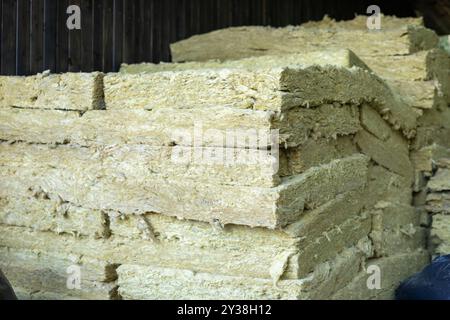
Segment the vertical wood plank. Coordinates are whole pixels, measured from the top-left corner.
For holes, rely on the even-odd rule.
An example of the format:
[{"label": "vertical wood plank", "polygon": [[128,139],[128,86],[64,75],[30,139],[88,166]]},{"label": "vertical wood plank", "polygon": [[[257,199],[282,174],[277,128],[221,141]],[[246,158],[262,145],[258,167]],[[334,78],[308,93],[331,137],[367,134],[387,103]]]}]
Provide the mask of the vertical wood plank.
[{"label": "vertical wood plank", "polygon": [[30,67],[30,72],[33,74],[43,71],[43,28],[44,6],[44,0],[32,0],[31,4],[31,42],[30,47],[31,45],[30,60],[31,58]]},{"label": "vertical wood plank", "polygon": [[124,34],[123,43],[123,62],[127,63],[131,63],[135,60],[134,39],[134,0],[124,0],[124,17],[123,30]]},{"label": "vertical wood plank", "polygon": [[114,3],[113,0],[103,0],[103,61],[102,70],[105,72],[109,72],[113,71],[113,48],[114,50],[113,41],[113,7]]},{"label": "vertical wood plank", "polygon": [[89,72],[93,71],[93,36],[96,31],[93,26],[94,21],[93,18],[93,0],[81,0],[81,15],[82,19],[81,22],[82,26],[81,33],[81,71],[85,72]]},{"label": "vertical wood plank", "polygon": [[161,13],[163,18],[162,20],[161,27],[161,53],[160,61],[162,61],[166,62],[170,61],[170,51],[169,46],[170,40],[171,18],[170,6],[171,2],[170,0],[166,1],[162,1],[162,9]]},{"label": "vertical wood plank", "polygon": [[135,58],[135,62],[141,62],[145,61],[145,52],[144,48],[147,34],[145,28],[145,20],[146,0],[136,0],[135,6],[134,11],[135,9],[135,18],[134,23],[135,33],[134,44],[136,48]]},{"label": "vertical wood plank", "polygon": [[[187,0],[177,0],[176,9],[177,18],[176,19],[176,28],[177,40],[184,39],[186,36],[186,15],[187,5]],[[214,1],[217,2],[217,0]]]},{"label": "vertical wood plank", "polygon": [[114,0],[114,48],[113,57],[114,71],[118,71],[122,62],[123,58],[123,0]]},{"label": "vertical wood plank", "polygon": [[103,65],[103,0],[94,0],[93,7],[93,27],[94,33],[92,34],[93,48],[93,70],[98,71],[102,71]]},{"label": "vertical wood plank", "polygon": [[162,57],[161,43],[161,31],[162,17],[161,13],[162,9],[162,5],[161,1],[155,0],[153,3],[153,10],[151,14],[153,22],[153,37],[152,41],[153,51],[153,62],[156,63],[160,62]]},{"label": "vertical wood plank", "polygon": [[69,45],[69,37],[68,30],[66,25],[67,17],[66,11],[69,4],[69,0],[57,0],[57,14],[56,31],[57,35],[56,52],[56,71],[60,73],[68,71]]},{"label": "vertical wood plank", "polygon": [[30,9],[30,0],[18,0],[17,4],[18,8],[17,39],[17,75],[26,75],[30,74]]},{"label": "vertical wood plank", "polygon": [[[81,56],[81,30],[77,29],[69,30],[69,64],[68,68],[70,72],[81,72],[81,65],[82,61]],[[81,0],[71,0],[70,5],[77,5],[81,7]],[[83,17],[81,17],[81,25],[83,20]]]},{"label": "vertical wood plank", "polygon": [[3,74],[10,75],[16,75],[16,46],[17,24],[16,17],[17,19],[17,4],[16,0],[3,0],[2,11],[2,29],[1,40],[2,44],[1,63],[1,67]]},{"label": "vertical wood plank", "polygon": [[44,69],[52,72],[56,72],[56,43],[57,39],[56,26],[57,4],[55,0],[45,0],[44,5]]},{"label": "vertical wood plank", "polygon": [[141,61],[146,62],[152,62],[152,27],[151,14],[153,3],[153,1],[144,0],[141,4],[141,35],[142,42],[141,47]]}]

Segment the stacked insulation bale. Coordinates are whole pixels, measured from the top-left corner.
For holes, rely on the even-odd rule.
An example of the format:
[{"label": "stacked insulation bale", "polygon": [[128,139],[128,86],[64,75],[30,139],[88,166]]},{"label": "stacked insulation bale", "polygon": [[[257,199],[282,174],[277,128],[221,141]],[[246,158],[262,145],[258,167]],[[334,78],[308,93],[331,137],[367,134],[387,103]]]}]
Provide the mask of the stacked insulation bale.
[{"label": "stacked insulation bale", "polygon": [[[289,298],[293,299],[330,298],[354,282],[364,283],[363,296],[367,294],[365,260],[392,254],[375,262],[399,269],[388,277],[378,295],[389,295],[397,282],[426,263],[427,255],[420,251],[422,233],[404,238],[400,232],[385,242],[374,235],[390,225],[397,229],[400,218],[389,218],[397,211],[408,220],[411,197],[412,168],[408,158],[407,137],[413,136],[416,119],[401,98],[397,96],[350,51],[341,50],[331,54],[322,52],[279,58],[269,64],[266,57],[245,60],[239,65],[129,75],[125,74],[75,74],[1,78],[1,220],[0,244],[2,251],[1,266],[22,297],[41,298],[199,298]],[[279,130],[279,162],[275,167],[266,136],[257,145],[223,145],[219,138],[229,129]],[[188,163],[176,163],[171,157],[175,150],[190,153],[197,148],[218,153],[230,149],[234,158],[244,154],[261,159],[262,163],[199,163],[193,159]],[[173,134],[179,130],[193,132],[198,121],[212,133],[196,145],[184,135]],[[72,266],[79,266],[82,280],[78,289],[67,289],[65,274]],[[375,151],[361,152],[369,133],[380,138]],[[379,165],[364,155],[380,152]],[[406,250],[399,256],[394,243],[400,243]],[[396,154],[384,156],[386,149]],[[21,86],[20,96],[13,90]],[[379,201],[388,202],[381,208]]]},{"label": "stacked insulation bale", "polygon": [[[403,230],[396,230],[406,234],[416,233],[418,225],[425,227],[430,226],[425,208],[427,192],[426,184],[431,174],[432,160],[447,154],[450,146],[450,110],[448,106],[450,102],[450,57],[445,51],[437,47],[438,38],[432,31],[424,28],[422,19],[402,19],[381,16],[381,30],[368,30],[366,25],[367,17],[361,16],[349,21],[337,22],[325,17],[323,21],[307,23],[299,27],[276,28],[258,27],[242,27],[220,30],[181,41],[172,45],[172,55],[175,61],[186,61],[185,65],[189,65],[193,61],[203,61],[212,63],[209,59],[223,60],[240,59],[254,55],[277,55],[304,52],[320,49],[333,50],[344,47],[352,50],[401,97],[411,107],[410,112],[417,114],[417,125],[415,137],[409,140],[410,157],[414,168],[413,202],[419,215],[413,213],[401,223]],[[136,72],[136,70],[149,68],[148,64],[147,65],[124,66],[124,71]],[[373,151],[372,159],[376,161],[375,153],[379,156],[386,153]],[[373,233],[373,237],[380,239],[381,233]],[[408,228],[408,220],[413,223],[413,228]],[[385,207],[388,203],[380,203],[380,207]],[[385,235],[385,242],[390,238]],[[402,251],[400,246],[397,251]]]},{"label": "stacked insulation bale", "polygon": [[[410,157],[411,143],[415,141],[420,112],[415,112],[409,101],[394,91],[350,51],[337,49],[330,52],[311,52],[279,57],[250,58],[239,61],[144,66],[148,72],[127,75],[126,67],[120,74],[74,74],[0,78],[0,163],[2,167],[0,181],[0,265],[22,298],[89,298],[112,299],[187,298],[254,299],[389,298],[399,282],[422,267],[429,259],[423,250],[425,233],[420,226],[420,216],[412,206],[414,170]],[[429,30],[415,25],[406,38],[392,30],[391,44],[405,54],[418,47],[431,48],[434,40]],[[380,291],[368,289],[366,267],[374,263],[382,270]],[[189,156],[182,162],[174,161],[173,154],[196,154],[200,153],[210,160],[226,153],[233,159],[256,159],[260,161],[208,161]],[[249,142],[238,145],[223,138],[229,131],[251,133]],[[81,282],[79,288],[68,288],[67,278],[79,267]],[[266,135],[272,130],[280,130],[275,141]],[[194,139],[200,123],[204,136]]]}]

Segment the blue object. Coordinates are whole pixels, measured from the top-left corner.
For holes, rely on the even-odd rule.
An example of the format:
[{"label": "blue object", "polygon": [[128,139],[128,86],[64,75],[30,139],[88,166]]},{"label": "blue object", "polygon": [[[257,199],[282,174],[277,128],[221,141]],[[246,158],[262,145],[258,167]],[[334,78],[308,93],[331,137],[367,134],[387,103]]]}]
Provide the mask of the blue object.
[{"label": "blue object", "polygon": [[432,261],[432,263],[426,267],[420,272],[412,276],[406,280],[397,288],[395,296],[397,300],[450,300],[450,255],[447,255],[438,257]]}]

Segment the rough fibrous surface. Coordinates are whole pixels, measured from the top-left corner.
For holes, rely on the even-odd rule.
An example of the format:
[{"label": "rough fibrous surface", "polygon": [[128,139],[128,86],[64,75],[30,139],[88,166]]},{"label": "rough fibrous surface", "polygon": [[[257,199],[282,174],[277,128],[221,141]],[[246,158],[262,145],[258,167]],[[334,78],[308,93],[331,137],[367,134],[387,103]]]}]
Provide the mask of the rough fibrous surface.
[{"label": "rough fibrous surface", "polygon": [[[437,160],[447,155],[450,113],[448,106],[448,57],[435,47],[436,36],[418,20],[384,17],[382,31],[367,31],[364,17],[347,22],[324,21],[280,29],[245,27],[220,31],[192,38],[173,46],[175,59],[196,60],[189,63],[124,65],[118,74],[71,74],[0,78],[0,265],[22,299],[333,299],[390,298],[398,283],[430,261],[424,249],[429,225],[426,210],[433,214],[432,242],[439,254],[448,251],[449,162]],[[368,267],[375,264],[382,270],[381,291],[367,288]],[[76,282],[76,269],[81,271],[81,289],[71,291],[69,279]],[[244,141],[224,139],[231,131]],[[231,49],[221,46],[228,37],[233,37]],[[279,131],[273,140],[267,138],[270,130]],[[226,163],[220,154],[230,156]],[[173,158],[188,154],[189,158]],[[201,62],[210,57],[217,60]]]}]

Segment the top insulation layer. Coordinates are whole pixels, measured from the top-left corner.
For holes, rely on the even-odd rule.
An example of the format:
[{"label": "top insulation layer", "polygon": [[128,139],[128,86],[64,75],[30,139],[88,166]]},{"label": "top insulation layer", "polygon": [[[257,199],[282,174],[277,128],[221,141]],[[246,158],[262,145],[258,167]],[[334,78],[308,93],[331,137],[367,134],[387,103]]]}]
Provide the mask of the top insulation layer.
[{"label": "top insulation layer", "polygon": [[155,64],[151,63],[131,64],[123,64],[119,72],[129,74],[161,72],[168,71],[182,71],[196,69],[222,69],[226,68],[230,69],[237,68],[252,70],[271,67],[273,68],[291,66],[329,65],[350,68],[354,66],[369,70],[366,64],[356,55],[351,50],[343,49],[332,51],[319,51],[307,52],[300,54],[292,54],[280,56],[262,56],[255,58],[253,57],[223,62],[218,60],[214,60],[203,62],[169,63],[165,63]]},{"label": "top insulation layer", "polygon": [[[318,52],[285,56],[278,60],[273,57],[257,57],[223,63],[211,62],[211,68],[206,68],[200,63],[192,63],[187,68],[182,64],[156,66],[148,65],[150,72],[135,74],[107,74],[104,79],[105,91],[105,101],[108,109],[141,109],[152,110],[172,108],[179,109],[210,109],[215,106],[225,106],[234,109],[246,109],[281,112],[298,107],[302,108],[315,107],[328,103],[353,104],[372,103],[396,129],[401,129],[406,137],[413,137],[416,124],[416,115],[410,111],[410,107],[386,85],[384,81],[374,74],[349,50],[339,50],[334,52]],[[178,71],[151,72],[160,69],[166,70],[174,69]]]},{"label": "top insulation layer", "polygon": [[25,77],[19,76],[0,76],[0,108],[10,107],[14,107],[34,109],[45,109],[74,110],[83,111],[104,108],[103,93],[103,74],[95,72],[91,73],[40,74]]},{"label": "top insulation layer", "polygon": [[322,50],[332,51],[341,48],[349,48],[359,56],[371,56],[404,55],[436,47],[439,38],[433,31],[420,26],[420,22],[409,19],[398,19],[382,17],[381,24],[381,30],[369,30],[366,24],[367,18],[359,17],[349,22],[336,23],[330,20],[320,23],[297,27],[274,28],[268,27],[238,27],[219,30],[201,35],[197,35],[171,45],[172,59],[177,62],[188,61],[205,61],[213,59],[224,60],[234,60],[252,56],[271,55],[277,55]]}]

